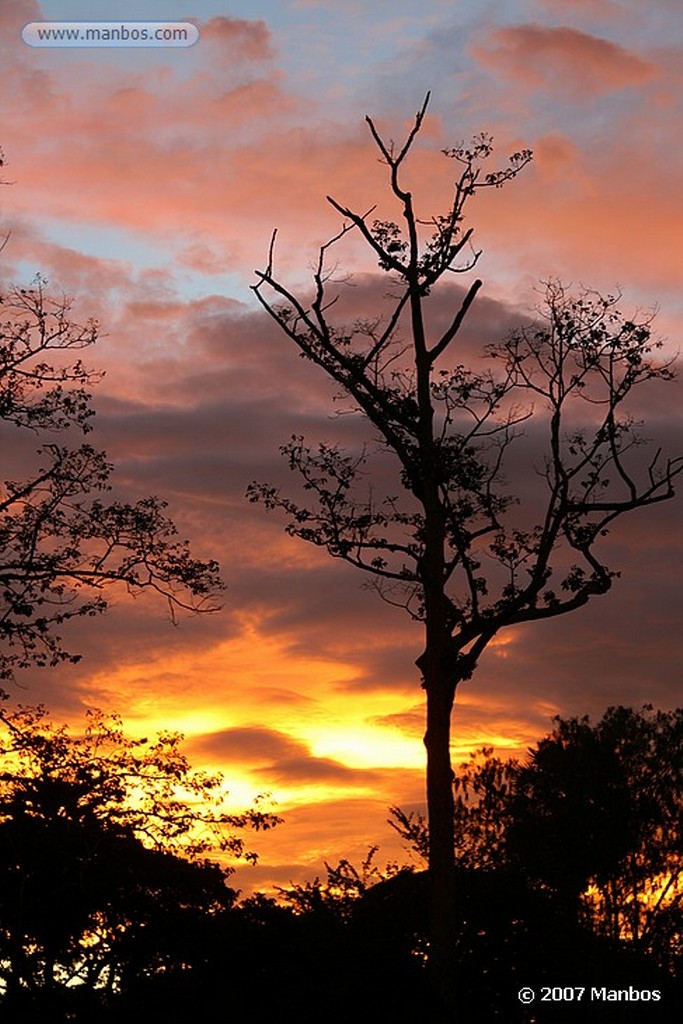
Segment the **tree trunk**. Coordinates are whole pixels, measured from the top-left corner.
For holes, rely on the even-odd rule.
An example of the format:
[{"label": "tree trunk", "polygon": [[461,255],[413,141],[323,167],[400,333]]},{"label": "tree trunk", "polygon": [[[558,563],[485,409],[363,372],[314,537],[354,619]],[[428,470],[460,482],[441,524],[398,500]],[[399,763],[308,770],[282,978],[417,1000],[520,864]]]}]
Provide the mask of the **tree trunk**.
[{"label": "tree trunk", "polygon": [[427,693],[427,729],[424,739],[427,755],[427,794],[429,833],[429,966],[433,986],[444,1005],[452,1013],[455,1008],[455,950],[456,916],[453,775],[450,756],[450,725],[453,702],[453,688],[445,678],[430,679],[425,674],[425,686]]}]

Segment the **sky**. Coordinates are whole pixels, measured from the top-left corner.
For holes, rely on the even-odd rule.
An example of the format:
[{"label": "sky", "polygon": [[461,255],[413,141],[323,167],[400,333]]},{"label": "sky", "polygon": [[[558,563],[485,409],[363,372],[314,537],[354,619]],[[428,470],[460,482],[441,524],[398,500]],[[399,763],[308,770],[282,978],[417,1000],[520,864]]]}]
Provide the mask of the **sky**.
[{"label": "sky", "polygon": [[[107,372],[95,395],[97,441],[115,462],[117,492],[130,498],[159,493],[198,556],[219,558],[227,585],[221,613],[170,624],[162,606],[119,597],[106,617],[75,624],[70,642],[85,655],[78,665],[21,676],[12,700],[46,703],[57,719],[78,722],[85,706],[119,712],[131,733],[162,728],[182,730],[192,763],[224,770],[236,808],[269,791],[286,823],[258,841],[260,864],[237,873],[243,889],[309,879],[343,856],[360,862],[370,844],[381,844],[380,859],[407,858],[386,822],[388,806],[416,809],[423,805],[423,703],[415,661],[421,650],[420,628],[364,588],[357,572],[283,532],[283,522],[244,498],[251,480],[289,483],[278,447],[296,433],[316,441],[361,436],[362,424],[335,415],[334,389],[263,316],[250,289],[277,226],[277,272],[288,285],[305,293],[317,248],[340,227],[325,194],[352,208],[391,212],[384,173],[363,120],[370,113],[386,136],[400,139],[429,89],[431,103],[408,176],[424,211],[431,216],[447,203],[453,170],[440,151],[485,130],[493,136],[499,161],[524,146],[534,150],[532,165],[504,189],[482,193],[469,210],[484,282],[464,343],[474,353],[532,311],[544,279],[623,294],[623,311],[657,312],[656,326],[667,353],[678,353],[683,322],[682,262],[683,172],[683,14],[678,0],[459,0],[223,2],[216,0],[0,0],[0,143],[5,155],[0,224],[9,237],[0,268],[2,284],[27,284],[40,272],[57,294],[73,295],[75,319],[98,316],[103,332],[88,361]],[[611,562],[623,572],[610,594],[576,614],[502,633],[491,645],[472,680],[460,688],[454,716],[453,753],[456,764],[485,743],[517,757],[550,729],[552,715],[600,715],[610,704],[676,706],[680,703],[681,505],[676,500],[625,519],[609,538]],[[19,32],[29,21],[191,20],[200,31],[194,47],[168,49],[40,49],[24,45]],[[635,410],[653,439],[671,453],[681,450],[680,392],[672,385],[644,393]],[[338,260],[353,282],[343,298],[349,319],[372,312],[381,284],[376,264],[352,236]],[[437,318],[458,296],[448,288],[434,300]],[[533,436],[519,464],[520,480],[533,464]]]}]

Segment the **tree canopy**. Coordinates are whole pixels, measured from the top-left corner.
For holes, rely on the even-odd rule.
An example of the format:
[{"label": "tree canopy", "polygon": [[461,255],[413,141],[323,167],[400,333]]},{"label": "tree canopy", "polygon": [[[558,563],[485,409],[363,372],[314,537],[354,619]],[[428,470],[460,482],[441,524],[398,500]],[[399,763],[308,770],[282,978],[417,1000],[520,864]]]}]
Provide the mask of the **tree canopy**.
[{"label": "tree canopy", "polygon": [[123,990],[142,975],[176,968],[202,952],[192,950],[192,934],[199,924],[233,905],[237,894],[225,884],[232,868],[220,866],[208,857],[257,859],[240,834],[245,830],[269,830],[280,819],[257,806],[236,815],[225,810],[226,791],[221,775],[193,771],[180,748],[182,736],[164,732],[155,739],[126,737],[118,717],[90,711],[81,736],[51,723],[44,708],[21,708],[0,713],[0,984],[9,1008],[27,996],[52,1000],[55,992],[71,988],[96,998]]}]

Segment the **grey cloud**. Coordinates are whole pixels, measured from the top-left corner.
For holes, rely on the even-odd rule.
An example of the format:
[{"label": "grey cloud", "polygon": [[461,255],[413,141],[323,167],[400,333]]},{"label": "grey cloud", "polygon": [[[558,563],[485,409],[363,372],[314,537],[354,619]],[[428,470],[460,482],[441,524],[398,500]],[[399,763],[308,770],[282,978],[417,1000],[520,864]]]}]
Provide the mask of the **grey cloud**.
[{"label": "grey cloud", "polygon": [[229,760],[236,760],[259,764],[283,758],[293,758],[306,753],[307,749],[304,744],[274,730],[256,726],[252,727],[231,728],[208,734],[194,741],[194,746],[205,754],[216,755]]},{"label": "grey cloud", "polygon": [[351,769],[332,759],[312,756],[307,745],[275,730],[255,726],[226,729],[194,740],[191,747],[205,756],[216,757],[228,762],[249,763],[268,784],[306,782],[311,780],[349,783],[372,780],[374,772]]},{"label": "grey cloud", "polygon": [[[181,535],[190,537],[201,556],[220,558],[228,585],[223,613],[204,619],[181,621],[180,630],[171,629],[161,608],[122,599],[107,617],[70,626],[74,647],[86,655],[81,665],[59,672],[66,689],[109,663],[142,662],[155,652],[205,648],[241,631],[240,613],[256,612],[264,635],[276,637],[287,654],[344,661],[350,668],[337,687],[349,695],[390,688],[397,694],[419,694],[419,675],[413,663],[423,644],[420,627],[361,587],[364,575],[301,542],[282,543],[283,519],[245,501],[244,490],[251,479],[270,481],[295,494],[296,482],[277,452],[278,445],[296,431],[358,446],[366,430],[361,417],[335,417],[329,386],[315,368],[299,358],[261,316],[219,304],[209,318],[198,304],[196,335],[173,371],[166,401],[155,408],[103,394],[95,397],[99,413],[94,441],[106,448],[117,466],[115,494],[129,499],[153,492],[169,498]],[[680,576],[676,554],[681,541],[679,504],[667,503],[617,523],[607,541],[612,566],[624,572],[609,595],[573,616],[527,627],[506,658],[488,651],[466,692],[479,692],[543,731],[548,723],[532,709],[545,699],[578,713],[623,699],[669,704],[678,699]],[[511,448],[507,472],[510,491],[525,496],[515,515],[527,520],[543,496],[543,482],[536,473],[542,447],[541,427],[530,421],[522,439]],[[645,390],[635,412],[646,420],[645,432],[672,453],[681,448],[677,384]],[[476,357],[483,343],[501,337],[519,313],[495,300],[478,299],[461,340],[458,358]],[[370,274],[344,293],[350,316],[367,314],[377,295],[377,280]],[[433,305],[433,330],[443,329],[463,290],[455,284]],[[284,769],[296,774],[309,753],[301,748],[278,751]],[[56,686],[57,674],[36,674],[30,683],[42,694]],[[165,382],[162,360],[157,367],[159,382]],[[318,771],[339,771],[321,763]],[[206,359],[201,374],[192,369]]]}]

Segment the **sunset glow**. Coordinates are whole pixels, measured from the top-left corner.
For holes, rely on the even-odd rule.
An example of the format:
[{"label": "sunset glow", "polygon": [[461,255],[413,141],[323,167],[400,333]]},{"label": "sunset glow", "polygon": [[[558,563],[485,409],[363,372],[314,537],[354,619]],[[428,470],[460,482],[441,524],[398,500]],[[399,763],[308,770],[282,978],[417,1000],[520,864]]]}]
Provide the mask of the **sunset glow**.
[{"label": "sunset glow", "polygon": [[[170,622],[162,604],[118,594],[108,615],[72,624],[68,642],[84,656],[80,664],[22,674],[11,702],[47,704],[57,721],[80,722],[87,706],[119,713],[133,736],[166,729],[184,732],[192,765],[223,770],[236,810],[268,792],[286,823],[254,842],[261,863],[238,869],[237,884],[245,889],[303,880],[321,872],[323,860],[362,857],[370,844],[381,843],[381,857],[407,857],[386,821],[388,806],[424,807],[423,697],[415,661],[422,649],[421,626],[365,588],[354,569],[283,533],[283,522],[244,497],[252,480],[296,486],[277,448],[294,435],[361,445],[368,435],[359,416],[343,415],[333,388],[264,317],[253,296],[254,268],[264,266],[273,229],[278,228],[277,266],[287,284],[305,293],[318,247],[341,227],[326,194],[351,207],[398,217],[363,119],[369,113],[389,136],[399,139],[430,88],[433,100],[408,176],[426,219],[438,213],[452,186],[453,168],[440,152],[482,130],[494,135],[496,166],[521,146],[533,149],[535,158],[514,183],[479,194],[470,210],[483,283],[457,358],[474,358],[535,307],[538,282],[559,276],[569,285],[623,292],[623,312],[656,310],[665,353],[679,352],[683,315],[682,45],[669,20],[681,17],[679,0],[516,0],[505,4],[332,0],[193,0],[8,0],[0,5],[3,186],[1,192],[2,284],[24,286],[41,273],[55,293],[73,296],[74,319],[99,318],[102,336],[85,361],[107,372],[95,393],[95,439],[116,466],[115,494],[128,498],[158,493],[199,558],[218,558],[226,585],[219,613]],[[494,640],[456,702],[452,750],[456,764],[484,745],[518,758],[551,727],[552,715],[600,715],[609,704],[673,706],[680,702],[680,502],[667,502],[618,525],[607,541],[612,564],[623,573],[610,594],[568,617],[509,629]],[[141,49],[33,48],[20,41],[24,24],[79,19],[190,20],[200,33],[193,47]],[[349,320],[371,315],[386,283],[366,247],[353,235],[339,252],[339,276],[353,274],[339,302]],[[682,450],[680,387],[656,385],[638,399],[647,434],[672,453]],[[538,479],[536,439],[530,426],[507,483]],[[455,293],[448,284],[432,300],[435,323],[452,309]]]}]

